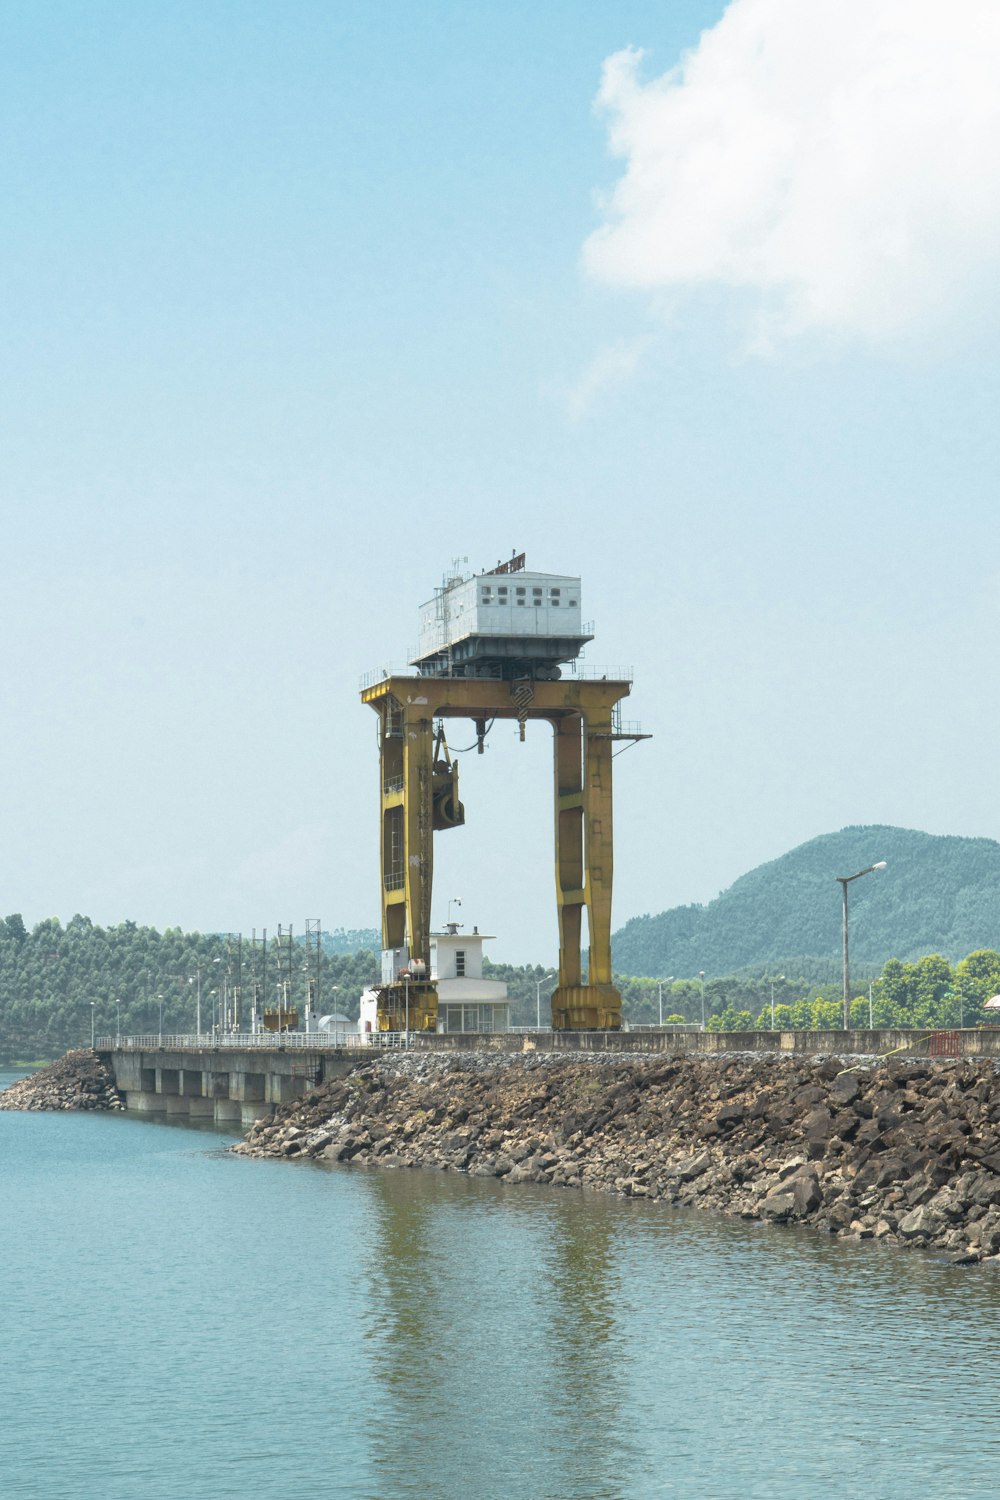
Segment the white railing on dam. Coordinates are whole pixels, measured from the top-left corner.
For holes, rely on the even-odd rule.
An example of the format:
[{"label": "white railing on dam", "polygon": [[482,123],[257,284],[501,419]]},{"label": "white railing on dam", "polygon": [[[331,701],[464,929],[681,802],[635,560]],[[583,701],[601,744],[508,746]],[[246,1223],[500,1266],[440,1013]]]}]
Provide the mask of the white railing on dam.
[{"label": "white railing on dam", "polygon": [[[334,1036],[322,1033],[280,1033],[203,1032],[183,1034],[158,1033],[135,1035],[109,1035],[97,1037],[94,1044],[97,1050],[205,1050],[219,1048],[238,1050],[314,1049],[323,1050],[369,1050],[373,1048],[401,1048],[407,1045],[406,1033],[371,1033]],[[415,1040],[416,1033],[410,1032],[408,1041],[411,1046]]]},{"label": "white railing on dam", "polygon": [[508,1032],[470,1033],[377,1032],[362,1034],[235,1032],[112,1034],[97,1037],[93,1045],[100,1051],[153,1051],[159,1049],[198,1051],[337,1052],[363,1055],[375,1049],[431,1049],[449,1051],[671,1052],[709,1055],[763,1053],[803,1056],[811,1054],[875,1058],[895,1056],[954,1057],[1000,1056],[1000,1027],[945,1029],[894,1028],[851,1031],[810,1031],[733,1033],[653,1026],[620,1031],[580,1032],[521,1027]]}]

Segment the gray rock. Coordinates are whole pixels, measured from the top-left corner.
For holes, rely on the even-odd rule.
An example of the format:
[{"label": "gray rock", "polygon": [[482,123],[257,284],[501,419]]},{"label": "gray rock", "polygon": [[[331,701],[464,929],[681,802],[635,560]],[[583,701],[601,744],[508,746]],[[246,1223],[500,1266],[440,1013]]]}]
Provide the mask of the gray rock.
[{"label": "gray rock", "polygon": [[760,1205],[759,1210],[762,1217],[777,1222],[786,1220],[796,1215],[796,1195],[794,1189],[784,1187],[766,1197]]},{"label": "gray rock", "polygon": [[842,1107],[853,1102],[861,1091],[861,1079],[856,1071],[842,1073],[833,1080],[830,1089],[830,1095],[837,1105]]},{"label": "gray rock", "polygon": [[898,1224],[898,1234],[907,1239],[918,1237],[932,1237],[942,1231],[944,1224],[941,1218],[930,1205],[925,1203],[912,1210],[901,1218]]}]

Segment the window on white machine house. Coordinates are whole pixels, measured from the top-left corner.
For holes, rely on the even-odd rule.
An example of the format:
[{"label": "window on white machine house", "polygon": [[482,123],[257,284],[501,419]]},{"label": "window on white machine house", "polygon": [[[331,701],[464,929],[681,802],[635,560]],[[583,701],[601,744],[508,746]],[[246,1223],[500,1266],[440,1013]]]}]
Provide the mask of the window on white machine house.
[{"label": "window on white machine house", "polygon": [[457,977],[464,977],[466,972],[466,955],[464,950],[457,950],[455,956],[455,971]]}]

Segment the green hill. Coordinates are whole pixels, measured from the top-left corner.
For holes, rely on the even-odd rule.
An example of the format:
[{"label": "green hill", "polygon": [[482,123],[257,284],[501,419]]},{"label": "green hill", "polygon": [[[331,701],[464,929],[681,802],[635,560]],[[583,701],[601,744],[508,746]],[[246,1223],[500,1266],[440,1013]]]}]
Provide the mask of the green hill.
[{"label": "green hill", "polygon": [[851,957],[864,966],[880,966],[890,958],[909,960],[934,952],[954,961],[979,948],[1000,949],[1000,844],[990,839],[937,836],[892,826],[853,826],[814,839],[747,873],[711,902],[633,918],[613,938],[614,968],[624,974],[689,977],[702,970],[711,975],[730,973],[757,965],[782,966],[840,960],[842,893],[836,879],[884,859],[888,865],[850,886]]}]

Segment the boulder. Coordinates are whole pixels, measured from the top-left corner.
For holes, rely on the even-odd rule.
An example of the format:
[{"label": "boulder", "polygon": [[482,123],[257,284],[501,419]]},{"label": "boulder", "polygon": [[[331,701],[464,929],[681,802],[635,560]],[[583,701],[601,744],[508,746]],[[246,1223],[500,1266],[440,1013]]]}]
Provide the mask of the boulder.
[{"label": "boulder", "polygon": [[842,1073],[832,1081],[829,1092],[831,1099],[841,1108],[853,1102],[861,1091],[861,1080],[856,1070]]},{"label": "boulder", "polygon": [[898,1232],[904,1239],[923,1238],[931,1238],[945,1229],[945,1222],[930,1204],[925,1203],[905,1214],[898,1222]]}]

